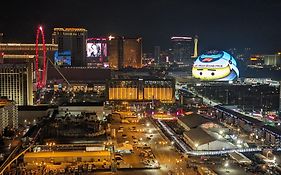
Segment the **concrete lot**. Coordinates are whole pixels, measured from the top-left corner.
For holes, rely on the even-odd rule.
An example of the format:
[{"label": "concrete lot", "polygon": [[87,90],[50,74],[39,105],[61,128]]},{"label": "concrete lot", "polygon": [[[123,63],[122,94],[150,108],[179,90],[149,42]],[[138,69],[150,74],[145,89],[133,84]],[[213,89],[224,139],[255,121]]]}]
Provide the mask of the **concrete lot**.
[{"label": "concrete lot", "polygon": [[[134,148],[134,153],[130,155],[125,155],[123,156],[125,164],[128,164],[136,168],[147,167],[141,161],[144,159],[139,155],[143,149],[141,148],[137,148],[137,145],[142,145],[146,144],[146,145],[151,147],[151,150],[154,155],[160,166],[160,169],[142,170],[138,170],[126,171],[118,170],[117,174],[169,174],[169,172],[173,172],[173,174],[192,175],[198,174],[191,168],[187,168],[187,163],[182,157],[182,156],[164,136],[162,135],[160,130],[154,126],[148,118],[141,119],[139,123],[133,123],[127,124],[121,123],[119,117],[115,117],[111,127],[116,130],[116,135],[117,139],[116,140],[118,144],[122,144],[123,142],[127,141],[131,144],[133,144],[134,136],[138,141]],[[123,133],[118,133],[119,127],[123,127]],[[134,126],[136,130],[142,130],[145,132],[139,131],[133,131],[132,129]],[[125,138],[122,137],[122,134],[126,134],[127,137]],[[106,174],[104,171],[97,174]],[[146,138],[149,137],[152,135],[151,139]]]}]

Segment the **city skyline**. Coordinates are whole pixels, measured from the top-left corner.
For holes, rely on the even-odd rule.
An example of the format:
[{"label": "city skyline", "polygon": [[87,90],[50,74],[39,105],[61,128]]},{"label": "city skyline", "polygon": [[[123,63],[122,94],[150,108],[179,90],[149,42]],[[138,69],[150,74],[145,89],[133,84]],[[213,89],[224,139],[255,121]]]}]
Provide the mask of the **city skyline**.
[{"label": "city skyline", "polygon": [[281,174],[281,75],[280,14],[281,0],[238,0],[234,1],[218,0],[180,0],[136,1],[122,0],[84,1],[64,0],[32,1],[3,2],[0,31],[0,174],[35,174],[89,174],[102,175],[106,174],[187,175],[254,175]]},{"label": "city skyline", "polygon": [[[214,49],[243,48],[248,47],[252,48],[254,53],[273,53],[278,52],[280,40],[279,32],[281,28],[279,21],[281,15],[277,12],[281,6],[281,2],[274,0],[268,2],[257,0],[254,2],[245,2],[241,0],[230,2],[225,2],[221,0],[217,0],[210,2],[202,0],[194,2],[177,0],[175,1],[148,2],[150,1],[134,2],[135,3],[125,0],[116,2],[112,1],[83,3],[74,1],[63,1],[51,3],[49,0],[48,3],[30,1],[25,3],[20,2],[10,10],[8,14],[1,16],[2,25],[0,27],[0,32],[4,32],[4,41],[11,42],[31,43],[35,41],[35,32],[38,25],[42,24],[45,28],[47,41],[51,42],[51,35],[54,27],[83,27],[87,29],[89,37],[109,36],[110,35],[139,36],[143,38],[144,48],[144,52],[153,52],[153,46],[159,45],[164,49],[172,48],[170,40],[170,36],[199,36],[199,51]],[[8,7],[13,5],[7,2]]]}]

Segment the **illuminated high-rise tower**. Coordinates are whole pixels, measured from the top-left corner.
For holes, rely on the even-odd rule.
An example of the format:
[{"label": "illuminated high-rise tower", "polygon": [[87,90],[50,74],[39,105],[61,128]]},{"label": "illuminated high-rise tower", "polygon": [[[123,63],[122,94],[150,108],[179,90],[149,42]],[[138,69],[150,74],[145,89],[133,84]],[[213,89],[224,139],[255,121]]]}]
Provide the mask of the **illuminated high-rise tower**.
[{"label": "illuminated high-rise tower", "polygon": [[109,36],[108,41],[108,57],[109,65],[110,69],[118,70],[118,69],[122,68],[123,56],[123,41],[122,37],[117,37]]},{"label": "illuminated high-rise tower", "polygon": [[142,66],[142,38],[124,38],[123,41],[123,68],[130,67],[137,68],[141,68]]},{"label": "illuminated high-rise tower", "polygon": [[33,55],[5,55],[5,53],[0,64],[0,96],[3,96],[10,100],[12,100],[18,105],[33,105],[33,77],[34,63],[34,59],[35,59]]},{"label": "illuminated high-rise tower", "polygon": [[193,51],[192,47],[193,43],[192,42],[192,37],[182,36],[178,37],[171,37],[171,39],[173,46],[173,58],[175,62],[180,62],[189,63],[187,64],[191,63],[192,49]]},{"label": "illuminated high-rise tower", "polygon": [[126,68],[130,67],[135,68],[141,68],[142,66],[142,38],[134,38],[118,37],[114,37],[110,36],[109,38],[108,45],[108,52],[109,66],[111,69],[115,69],[117,70],[121,68]]},{"label": "illuminated high-rise tower", "polygon": [[68,52],[70,51],[71,55],[71,66],[77,66],[77,67],[86,65],[86,60],[85,62],[86,56],[86,48],[87,30],[83,28],[54,28],[54,31],[52,35],[52,43],[58,44],[58,51],[59,53]]},{"label": "illuminated high-rise tower", "polygon": [[154,49],[154,59],[155,63],[159,64],[160,62],[160,46],[155,46]]}]

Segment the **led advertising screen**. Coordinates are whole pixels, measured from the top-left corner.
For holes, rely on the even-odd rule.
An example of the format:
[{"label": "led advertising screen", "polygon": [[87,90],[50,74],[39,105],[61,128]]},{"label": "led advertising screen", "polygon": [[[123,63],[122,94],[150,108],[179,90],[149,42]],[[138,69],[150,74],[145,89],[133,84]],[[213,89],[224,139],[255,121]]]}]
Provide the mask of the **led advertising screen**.
[{"label": "led advertising screen", "polygon": [[204,81],[231,81],[239,77],[239,71],[237,67],[237,63],[233,56],[224,51],[210,51],[206,53],[199,56],[195,61],[193,65],[192,72],[193,77],[197,78]]},{"label": "led advertising screen", "polygon": [[54,57],[55,64],[61,66],[70,66],[71,64],[71,51],[66,51],[60,52],[56,51]]},{"label": "led advertising screen", "polygon": [[87,43],[86,47],[87,51],[87,57],[89,62],[106,62],[107,60],[107,39],[105,38],[89,38],[88,40],[87,38]]}]

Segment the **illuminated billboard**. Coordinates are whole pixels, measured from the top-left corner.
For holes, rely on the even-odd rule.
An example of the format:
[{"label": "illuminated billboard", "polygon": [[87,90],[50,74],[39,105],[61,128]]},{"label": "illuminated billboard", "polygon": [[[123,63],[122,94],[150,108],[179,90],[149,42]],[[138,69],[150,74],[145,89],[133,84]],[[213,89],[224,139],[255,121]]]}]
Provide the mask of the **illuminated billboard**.
[{"label": "illuminated billboard", "polygon": [[63,66],[70,66],[71,64],[71,51],[66,51],[60,52],[56,51],[54,55],[54,60],[56,65]]},{"label": "illuminated billboard", "polygon": [[237,67],[237,63],[233,56],[224,51],[210,51],[206,53],[199,56],[195,61],[193,65],[192,71],[192,75],[196,78],[206,81],[231,81],[239,77],[239,71]]},{"label": "illuminated billboard", "polygon": [[90,38],[88,39],[87,40],[87,46],[86,44],[88,62],[107,62],[107,55],[108,57],[107,48],[107,39],[105,38]]}]

